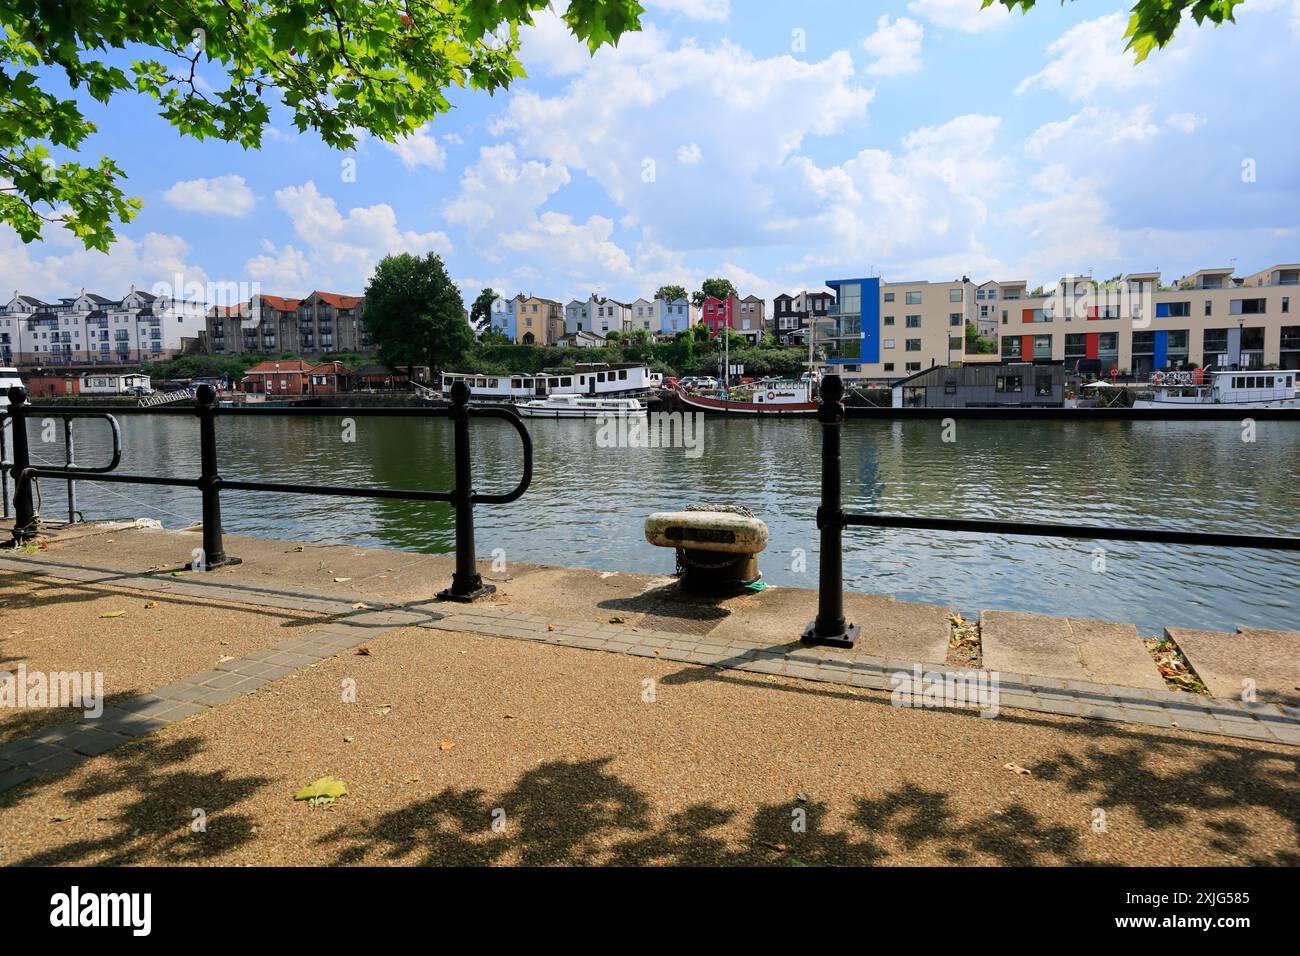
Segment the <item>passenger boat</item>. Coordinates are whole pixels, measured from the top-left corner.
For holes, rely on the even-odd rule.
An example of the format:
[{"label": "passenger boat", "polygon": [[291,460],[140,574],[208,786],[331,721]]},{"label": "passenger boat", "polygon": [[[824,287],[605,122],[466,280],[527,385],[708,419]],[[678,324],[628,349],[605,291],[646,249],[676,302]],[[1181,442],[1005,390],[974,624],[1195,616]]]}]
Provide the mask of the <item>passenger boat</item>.
[{"label": "passenger boat", "polygon": [[499,374],[447,372],[442,374],[441,390],[444,397],[449,398],[452,386],[459,381],[467,384],[473,401],[525,401],[531,399],[542,399],[553,394],[575,395],[591,398],[646,398],[655,395],[663,385],[662,374],[650,371],[645,363],[579,363],[572,369],[503,375]]},{"label": "passenger boat", "polygon": [[8,391],[11,387],[23,387],[24,384],[16,368],[4,367],[0,369],[0,409],[9,406]]},{"label": "passenger boat", "polygon": [[1137,409],[1158,409],[1175,411],[1181,408],[1190,409],[1213,406],[1247,409],[1280,408],[1300,408],[1298,389],[1300,385],[1300,372],[1292,370],[1198,371],[1156,372],[1151,376],[1152,398],[1136,398],[1132,406]]},{"label": "passenger boat", "polygon": [[759,382],[745,389],[733,389],[720,398],[710,397],[679,390],[678,396],[683,405],[690,409],[710,414],[727,414],[773,416],[815,415],[819,406],[812,398],[810,380],[799,382],[769,381]]},{"label": "passenger boat", "polygon": [[547,398],[518,403],[514,407],[523,418],[589,418],[622,417],[644,414],[647,408],[637,399],[617,398],[591,398],[570,394],[551,394]]}]

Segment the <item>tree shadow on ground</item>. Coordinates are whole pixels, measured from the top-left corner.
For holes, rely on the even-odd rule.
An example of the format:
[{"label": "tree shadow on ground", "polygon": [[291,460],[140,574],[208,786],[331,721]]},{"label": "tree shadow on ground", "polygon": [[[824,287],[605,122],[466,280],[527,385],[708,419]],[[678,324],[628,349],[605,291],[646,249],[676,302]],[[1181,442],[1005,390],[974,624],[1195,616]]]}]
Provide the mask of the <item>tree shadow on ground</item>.
[{"label": "tree shadow on ground", "polygon": [[[86,778],[81,785],[66,792],[66,797],[90,807],[95,799],[126,792],[131,794],[128,804],[108,817],[97,819],[108,828],[102,835],[58,842],[57,830],[51,834],[51,847],[13,862],[18,865],[84,864],[121,865],[148,861],[176,864],[195,863],[218,855],[254,839],[255,818],[233,809],[271,781],[261,776],[234,776],[225,770],[199,771],[183,766],[204,748],[198,736],[169,740],[146,737],[109,752],[109,772]],[[18,802],[45,778],[41,778],[0,794],[0,811]],[[206,831],[196,834],[191,828],[196,807],[206,815]]]}]

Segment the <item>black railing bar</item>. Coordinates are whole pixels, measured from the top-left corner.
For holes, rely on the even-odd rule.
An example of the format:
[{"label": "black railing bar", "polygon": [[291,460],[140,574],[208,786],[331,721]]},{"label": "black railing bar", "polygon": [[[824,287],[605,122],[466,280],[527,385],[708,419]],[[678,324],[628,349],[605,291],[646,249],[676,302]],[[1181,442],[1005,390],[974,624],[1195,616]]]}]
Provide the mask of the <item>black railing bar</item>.
[{"label": "black railing bar", "polygon": [[343,486],[275,483],[221,478],[217,486],[220,491],[279,492],[294,494],[384,499],[417,500],[452,502],[455,493],[406,489],[391,489],[359,488]]},{"label": "black railing bar", "polygon": [[65,468],[28,468],[15,475],[15,484],[24,484],[33,479],[67,479],[70,475],[78,481],[86,481],[199,488],[201,483],[199,479],[169,478],[154,476],[110,473],[106,474],[70,471]]},{"label": "black railing bar", "polygon": [[[233,407],[211,406],[212,415],[227,417],[285,416],[292,417],[410,417],[443,418],[452,416],[450,407],[319,406],[251,407]],[[25,417],[81,417],[89,415],[152,415],[195,416],[196,404],[153,406],[82,406],[74,409],[63,406],[47,406],[28,404]]]},{"label": "black railing bar", "polygon": [[1092,539],[1173,545],[1272,550],[1300,551],[1300,537],[1283,535],[1263,535],[1216,532],[1183,531],[1153,528],[1120,528],[1105,526],[1075,525],[970,519],[927,518],[908,516],[841,513],[842,524],[849,526],[963,532],[1080,539]]}]

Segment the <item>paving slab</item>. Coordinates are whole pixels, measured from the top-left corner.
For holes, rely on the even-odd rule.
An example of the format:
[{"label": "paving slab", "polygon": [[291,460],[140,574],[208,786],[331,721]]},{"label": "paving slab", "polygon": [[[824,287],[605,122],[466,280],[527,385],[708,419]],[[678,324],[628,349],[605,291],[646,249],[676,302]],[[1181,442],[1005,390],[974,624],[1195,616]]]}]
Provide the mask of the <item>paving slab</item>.
[{"label": "paving slab", "polygon": [[1247,628],[1232,633],[1180,628],[1166,628],[1165,635],[1177,643],[1191,666],[1205,683],[1211,694],[1217,697],[1240,700],[1247,681],[1253,681],[1258,700],[1300,708],[1300,632]]},{"label": "paving slab", "polygon": [[1003,611],[983,611],[980,616],[984,668],[991,670],[1008,670],[1041,676],[1159,690],[1165,686],[1153,660],[1144,648],[1134,625]]}]

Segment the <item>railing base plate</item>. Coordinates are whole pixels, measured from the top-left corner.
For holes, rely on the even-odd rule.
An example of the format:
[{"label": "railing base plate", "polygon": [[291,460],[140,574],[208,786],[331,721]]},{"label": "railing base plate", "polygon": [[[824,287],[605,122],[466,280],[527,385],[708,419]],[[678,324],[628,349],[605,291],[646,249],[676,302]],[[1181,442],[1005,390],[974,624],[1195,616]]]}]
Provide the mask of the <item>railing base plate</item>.
[{"label": "railing base plate", "polygon": [[816,623],[812,622],[801,636],[801,643],[812,645],[822,645],[847,648],[853,648],[860,633],[860,627],[851,624],[847,624],[843,633],[824,635],[816,633]]},{"label": "railing base plate", "polygon": [[241,558],[226,555],[216,560],[206,562],[201,568],[195,568],[192,563],[186,566],[186,570],[195,571],[211,571],[219,568],[239,565],[243,563]]},{"label": "railing base plate", "polygon": [[438,593],[435,598],[440,601],[451,601],[461,603],[471,603],[479,598],[496,592],[496,586],[490,585],[485,585],[465,594],[454,593],[450,588]]}]

